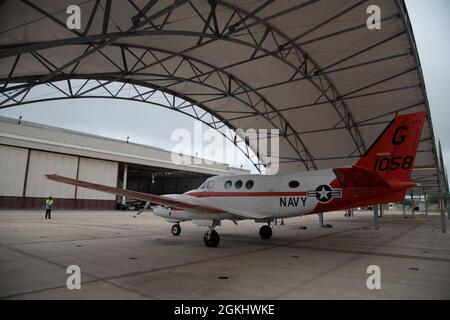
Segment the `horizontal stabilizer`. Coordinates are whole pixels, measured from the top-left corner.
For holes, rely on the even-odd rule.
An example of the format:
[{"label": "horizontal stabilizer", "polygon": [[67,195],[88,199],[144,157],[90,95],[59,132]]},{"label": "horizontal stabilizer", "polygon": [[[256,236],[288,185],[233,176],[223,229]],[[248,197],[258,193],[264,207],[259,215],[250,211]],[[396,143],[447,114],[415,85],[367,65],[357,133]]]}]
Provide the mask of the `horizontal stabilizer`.
[{"label": "horizontal stabilizer", "polygon": [[353,166],[353,167],[336,168],[334,171],[337,177],[340,182],[341,186],[348,187],[390,187],[386,180],[381,177],[375,172]]},{"label": "horizontal stabilizer", "polygon": [[355,166],[350,167],[338,168],[337,167],[334,171],[339,181],[341,186],[346,187],[351,187],[355,188],[359,187],[363,188],[376,187],[391,188],[397,190],[402,190],[413,187],[417,187],[417,184],[409,181],[403,181],[387,179],[381,177],[378,173],[362,168]]}]

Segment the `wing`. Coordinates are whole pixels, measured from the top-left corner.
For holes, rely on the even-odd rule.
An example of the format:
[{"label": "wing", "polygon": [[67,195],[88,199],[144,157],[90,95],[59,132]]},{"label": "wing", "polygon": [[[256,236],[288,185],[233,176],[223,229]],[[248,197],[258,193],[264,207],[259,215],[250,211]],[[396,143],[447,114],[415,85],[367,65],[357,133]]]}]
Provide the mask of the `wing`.
[{"label": "wing", "polygon": [[170,197],[153,195],[148,193],[139,192],[113,187],[92,183],[52,174],[53,175],[46,175],[48,179],[58,182],[95,190],[107,193],[125,196],[130,198],[168,206],[172,208],[181,209],[195,212],[210,213],[219,213],[226,212],[226,210],[203,204],[194,202],[179,198],[175,199]]},{"label": "wing", "polygon": [[205,213],[212,213],[216,214],[221,213],[229,213],[239,217],[255,219],[261,219],[268,218],[268,215],[247,212],[230,208],[223,208],[211,206],[199,198],[186,195],[174,195],[160,196],[152,194],[134,191],[92,183],[52,174],[53,175],[46,175],[49,180],[77,186],[117,195],[125,196],[129,198],[135,199],[168,206],[175,209],[180,209],[194,212]]}]

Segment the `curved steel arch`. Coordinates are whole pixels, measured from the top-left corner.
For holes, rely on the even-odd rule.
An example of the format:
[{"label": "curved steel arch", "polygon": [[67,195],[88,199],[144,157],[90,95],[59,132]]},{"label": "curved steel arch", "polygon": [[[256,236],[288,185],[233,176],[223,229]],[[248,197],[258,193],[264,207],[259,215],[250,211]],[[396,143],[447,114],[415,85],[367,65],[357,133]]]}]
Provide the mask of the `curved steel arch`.
[{"label": "curved steel arch", "polygon": [[[170,56],[140,68],[129,73],[121,73],[116,77],[107,80],[108,82],[121,81],[124,77],[132,75],[141,75],[138,73],[155,65],[161,64],[165,61],[172,59],[175,56],[180,56],[187,60],[192,60],[207,66],[215,72],[221,72],[234,81],[241,87],[245,87],[244,91],[249,90],[258,96],[261,101],[273,111],[269,112],[263,113],[253,107],[252,109],[267,120],[276,128],[283,132],[283,136],[297,155],[307,170],[313,169],[317,169],[312,156],[308,150],[300,137],[281,113],[263,96],[258,92],[232,74],[226,72],[222,69],[207,63],[176,52],[172,52],[156,48],[151,48],[151,50],[164,52],[172,54]],[[220,38],[210,35],[205,35],[197,33],[182,31],[178,32],[167,32],[159,31],[155,33],[152,31],[138,32],[127,36],[152,35],[178,35],[182,34],[187,36],[210,37],[212,41]],[[25,84],[25,85],[3,88],[0,93],[3,93],[14,90],[32,87],[36,84]],[[276,113],[277,117],[282,121],[282,129],[273,121],[274,117],[271,113]],[[233,40],[226,40],[255,48],[256,46],[243,41]],[[302,150],[298,150],[296,141],[292,142],[288,137],[292,136],[302,145]],[[68,41],[65,42],[66,45],[79,43],[78,38],[72,38],[74,42]],[[229,96],[236,99],[240,93],[233,93],[228,92]],[[106,39],[110,37],[116,37],[119,35],[102,35],[101,39]],[[131,48],[137,46],[121,44],[115,46]],[[0,107],[10,100],[9,96],[5,101],[0,102]],[[37,76],[37,82],[42,83],[50,82],[49,80],[41,81]],[[60,78],[56,75],[51,78],[52,80]],[[83,45],[91,46],[93,44],[88,42]],[[47,48],[54,47],[51,43]],[[45,79],[47,75],[43,75],[42,78]],[[249,104],[240,99],[242,103]],[[291,67],[295,69],[294,65],[290,64]],[[282,60],[287,64],[287,60]],[[269,50],[263,50],[267,53]],[[145,85],[143,82],[139,85]],[[209,110],[206,106],[205,110]]]},{"label": "curved steel arch", "polygon": [[[243,13],[248,17],[255,19],[259,23],[263,23],[267,28],[276,32],[286,39],[286,43],[280,46],[280,52],[285,45],[290,45],[298,51],[297,56],[305,59],[301,63],[298,71],[304,78],[309,80],[320,91],[322,95],[326,97],[328,101],[337,112],[354,142],[357,149],[361,156],[366,150],[366,146],[352,115],[344,101],[339,99],[341,101],[344,115],[339,112],[339,108],[336,103],[336,98],[341,97],[334,85],[326,75],[320,73],[320,68],[316,62],[308,56],[309,55],[295,42],[300,38],[307,34],[304,33],[295,40],[290,38],[282,32],[261,19],[254,14],[245,11],[222,0],[219,0],[218,3],[224,6]],[[365,3],[368,0],[363,0],[343,11],[344,12],[355,8],[361,4]],[[314,67],[310,70],[315,71],[308,74],[307,64],[309,63]],[[329,85],[325,90],[321,78],[322,76]],[[320,85],[313,81],[314,76],[319,78]],[[327,91],[331,89],[333,99],[328,96]],[[320,25],[313,28],[314,30],[320,27]],[[352,133],[352,128],[355,130],[355,134]],[[338,13],[335,17],[339,17]],[[312,29],[311,29],[306,32],[310,32]]]},{"label": "curved steel arch", "polygon": [[[326,76],[316,72],[313,76],[305,72],[308,64],[312,64],[312,70],[319,70],[317,64],[310,58],[305,53],[293,40],[288,38],[284,33],[254,15],[223,1],[218,1],[217,3],[227,8],[245,15],[247,19],[253,19],[257,21],[254,24],[263,24],[266,28],[265,34],[275,32],[288,42],[285,43],[293,45],[300,64],[299,66],[289,61],[286,57],[282,55],[280,50],[272,52],[263,48],[262,43],[254,44],[236,39],[229,38],[230,35],[245,28],[230,30],[227,34],[216,35],[205,33],[198,33],[186,31],[168,31],[164,30],[150,31],[137,31],[122,33],[105,34],[90,36],[83,36],[79,35],[75,38],[60,40],[40,45],[23,46],[12,52],[23,53],[30,49],[37,50],[68,44],[82,43],[91,46],[95,44],[86,42],[96,40],[107,41],[127,37],[145,35],[181,35],[198,37],[200,39],[209,38],[211,42],[220,40],[225,41],[229,41],[254,48],[257,51],[262,51],[264,55],[269,55],[281,61],[310,81],[318,90],[321,94],[320,97],[326,97],[327,101],[331,104],[338,114],[341,120],[337,125],[343,122],[347,130],[355,143],[357,151],[361,152],[360,148],[365,149],[363,141],[355,124],[352,116],[342,99],[339,107],[336,98],[339,96],[333,85]],[[299,135],[292,127],[280,112],[268,104],[286,126],[282,131],[284,137],[295,151],[308,171],[310,168],[308,161],[312,163],[312,168],[317,169],[311,154],[306,147]],[[293,135],[299,141],[306,156],[302,156],[297,148],[293,144],[288,137]],[[250,88],[250,90],[258,95],[265,100],[256,90]],[[326,94],[330,89],[333,99]],[[251,35],[250,28],[246,25],[245,27]],[[314,81],[315,77],[319,79],[319,84]],[[338,109],[343,108],[343,115]],[[4,53],[0,53],[0,57],[4,57]],[[192,3],[188,1],[189,4],[194,7]],[[355,135],[351,132],[355,129]],[[185,51],[193,50],[189,48]],[[286,131],[289,128],[291,132]]]},{"label": "curved steel arch", "polygon": [[[200,45],[205,45],[215,41],[224,41],[242,45],[264,53],[255,59],[267,56],[270,56],[284,63],[303,76],[303,79],[310,81],[318,90],[322,97],[326,97],[327,101],[332,105],[346,126],[358,150],[361,146],[356,142],[360,140],[363,148],[366,148],[349,111],[342,99],[336,99],[340,96],[326,75],[317,72],[320,68],[297,44],[293,47],[300,53],[296,57],[304,57],[299,59],[298,65],[290,61],[279,51],[273,52],[256,44],[228,37],[227,35],[221,36],[205,33],[187,31],[161,30],[139,31],[131,33],[127,32],[103,34],[97,35],[78,37],[61,40],[57,40],[44,43],[39,43],[22,46],[5,54],[0,53],[0,58],[9,56],[12,54],[20,54],[67,45],[81,44],[93,46],[97,43],[92,41],[107,41],[111,39],[144,36],[183,36],[199,38],[207,38],[211,40],[204,42]],[[280,31],[263,22],[266,26],[268,30],[272,30],[280,35],[290,43],[290,39]],[[154,62],[155,65],[165,61],[170,60],[173,56]],[[310,69],[316,72],[309,74],[304,71],[308,69],[307,64],[311,64]],[[190,51],[199,47],[199,44],[191,48],[186,49],[181,52]],[[279,112],[275,110],[280,118],[289,123]],[[339,107],[343,108],[345,114],[343,115],[338,111]],[[356,138],[351,131],[353,127],[356,131]],[[338,100],[341,101],[341,106],[336,105]],[[183,55],[177,51],[174,55]],[[318,78],[319,83],[314,82],[315,78]],[[295,130],[289,125],[292,131],[295,135]],[[330,89],[332,97],[327,93]],[[307,150],[311,160],[313,158]],[[150,65],[144,68],[148,68],[154,65]],[[310,166],[306,166],[308,170]],[[224,69],[215,67],[218,69]],[[235,9],[241,11],[240,9]]]},{"label": "curved steel arch", "polygon": [[[148,101],[154,95],[139,91],[136,85],[143,87],[136,82],[124,82],[119,91],[114,94],[112,90],[107,89],[95,95],[74,94],[70,95],[65,94],[64,89],[57,86],[57,83],[65,80],[69,81],[74,80],[84,81],[83,88],[89,81],[98,82],[98,79],[77,79],[71,78],[69,79],[61,79],[51,82],[53,88],[57,90],[62,96],[47,97],[41,97],[26,99],[12,103],[0,108],[8,108],[16,106],[44,102],[64,100],[89,99],[111,99],[126,100],[136,102],[144,103],[172,110],[181,113],[194,119],[219,132],[222,136],[235,145],[247,158],[257,170],[261,173],[261,167],[265,166],[255,154],[249,150],[248,143],[239,136],[236,132],[236,128],[230,125],[228,121],[219,115],[207,111],[200,105],[187,99],[185,100],[178,95],[176,96],[184,101],[180,104],[176,105],[174,100],[168,98],[166,95],[171,93],[161,91],[155,87],[153,92],[160,92],[164,95],[166,104],[161,103],[154,101]],[[119,96],[120,92],[124,91],[124,85],[130,84],[138,94],[131,97]],[[227,127],[229,135],[221,131],[222,127]],[[211,117],[210,122],[204,117],[208,113]],[[195,107],[196,107],[206,112],[199,114]],[[192,113],[185,111],[186,107],[191,109]],[[148,84],[144,88],[150,88]],[[191,104],[185,105],[186,101]],[[104,88],[103,85],[97,88]],[[48,96],[52,94],[44,94]]]},{"label": "curved steel arch", "polygon": [[[263,18],[259,18],[257,13],[269,5],[271,0],[261,0],[259,7],[251,12],[239,8],[240,4],[233,4],[220,0],[203,1],[202,4],[208,3],[211,7],[208,18],[197,10],[197,23],[201,19],[205,25],[202,32],[190,31],[182,31],[178,29],[166,30],[165,26],[171,12],[188,4],[195,9],[194,3],[189,0],[179,0],[157,12],[146,16],[151,6],[141,9],[135,6],[138,14],[131,27],[126,24],[122,30],[129,30],[125,32],[108,32],[107,23],[109,19],[109,12],[105,12],[103,19],[103,32],[89,35],[88,27],[81,33],[74,32],[78,37],[39,43],[20,44],[0,47],[0,58],[16,55],[15,65],[21,54],[28,52],[35,55],[43,49],[72,44],[81,44],[86,45],[86,50],[81,56],[58,67],[50,68],[49,73],[38,79],[30,77],[35,82],[26,84],[24,88],[17,87],[26,95],[26,89],[37,84],[57,79],[56,75],[60,73],[68,66],[77,65],[79,61],[91,54],[101,54],[101,49],[110,46],[118,45],[113,41],[142,35],[163,36],[178,36],[193,37],[198,39],[197,45],[186,48],[181,47],[172,57],[161,59],[154,63],[159,64],[177,55],[185,55],[190,51],[210,43],[218,41],[224,41],[241,45],[254,49],[253,59],[258,59],[269,56],[287,65],[294,73],[288,81],[308,80],[317,89],[320,94],[316,101],[321,104],[329,103],[338,115],[337,122],[330,130],[337,127],[344,127],[349,134],[356,148],[349,156],[364,151],[365,145],[360,133],[359,123],[354,122],[354,117],[347,106],[346,100],[351,98],[348,93],[341,96],[327,74],[329,68],[355,56],[354,54],[321,68],[302,48],[303,44],[322,40],[335,35],[355,30],[361,26],[344,29],[303,42],[297,41],[309,33],[318,29],[332,21],[341,15],[358,7],[366,1],[356,1],[350,6],[323,21],[318,22],[313,26],[298,36],[290,37],[275,27],[269,21],[273,18],[324,0],[309,0],[288,8],[282,11],[267,15]],[[282,114],[282,110],[275,108],[271,114],[263,112],[269,119],[280,118],[286,125],[281,127],[286,139],[297,153],[299,150],[304,151],[303,159],[306,169],[315,168],[314,158],[306,147],[302,150],[298,148],[297,141],[303,142],[300,136],[304,133],[296,131]],[[230,10],[231,17],[227,24],[220,31],[216,25],[211,25],[215,19],[215,9],[217,5]],[[233,92],[234,97],[251,92],[259,95],[260,88],[242,86],[240,90]],[[263,26],[264,37],[258,39],[253,36],[255,26]],[[242,41],[235,34],[243,30],[254,40]],[[279,47],[268,46],[264,39],[269,33]],[[33,9],[45,15],[54,22],[58,22],[56,17],[36,9],[36,5],[32,5]],[[128,75],[120,73],[112,77],[112,81],[122,79]],[[162,22],[151,21],[156,17],[160,17],[167,14]],[[215,67],[222,72],[229,66]],[[14,88],[8,85],[3,88],[4,92]],[[381,43],[395,39],[391,37],[379,42]],[[21,95],[16,92],[8,100]],[[33,0],[21,0],[29,5]],[[294,137],[294,147],[291,143],[289,137]],[[247,61],[242,59],[236,64],[241,64]],[[125,42],[121,45],[131,46]],[[283,84],[272,83],[271,86]],[[238,22],[232,19],[238,17]],[[319,101],[324,98],[326,102]],[[94,12],[89,19],[94,17]],[[347,101],[351,106],[351,101]],[[8,103],[4,101],[0,104]]]}]

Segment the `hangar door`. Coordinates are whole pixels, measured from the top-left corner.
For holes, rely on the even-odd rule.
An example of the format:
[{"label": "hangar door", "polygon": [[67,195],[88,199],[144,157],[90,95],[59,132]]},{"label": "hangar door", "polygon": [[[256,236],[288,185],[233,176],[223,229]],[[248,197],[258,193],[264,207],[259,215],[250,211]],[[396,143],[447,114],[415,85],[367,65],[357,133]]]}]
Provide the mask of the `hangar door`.
[{"label": "hangar door", "polygon": [[25,176],[28,150],[26,149],[2,145],[0,145],[0,196],[15,197],[21,197],[23,194],[23,188]]},{"label": "hangar door", "polygon": [[9,209],[7,208],[43,209],[46,197],[51,196],[55,198],[55,209],[116,209],[116,196],[73,186],[57,183],[46,178],[45,174],[54,174],[117,187],[118,162],[86,158],[72,155],[0,145],[0,208]]}]

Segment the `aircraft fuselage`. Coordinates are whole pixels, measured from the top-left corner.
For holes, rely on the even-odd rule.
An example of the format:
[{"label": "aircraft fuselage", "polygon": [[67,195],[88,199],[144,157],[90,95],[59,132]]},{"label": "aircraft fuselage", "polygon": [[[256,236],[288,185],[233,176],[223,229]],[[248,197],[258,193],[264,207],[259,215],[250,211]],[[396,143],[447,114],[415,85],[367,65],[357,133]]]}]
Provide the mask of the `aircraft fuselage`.
[{"label": "aircraft fuselage", "polygon": [[[361,205],[374,204],[370,200],[395,192],[391,189],[381,188],[349,188],[341,186],[333,170],[329,169],[271,176],[259,175],[227,176],[218,176],[210,178],[198,188],[184,193],[181,197],[188,196],[201,199],[211,206],[236,210],[244,210],[258,215],[267,219],[285,218],[354,207],[356,203],[361,202]],[[153,210],[155,214],[173,222],[198,219],[224,220],[235,216],[228,213],[213,214],[193,212],[182,210],[174,210],[165,206],[154,206]],[[165,196],[176,199],[181,196],[173,194]]]}]

